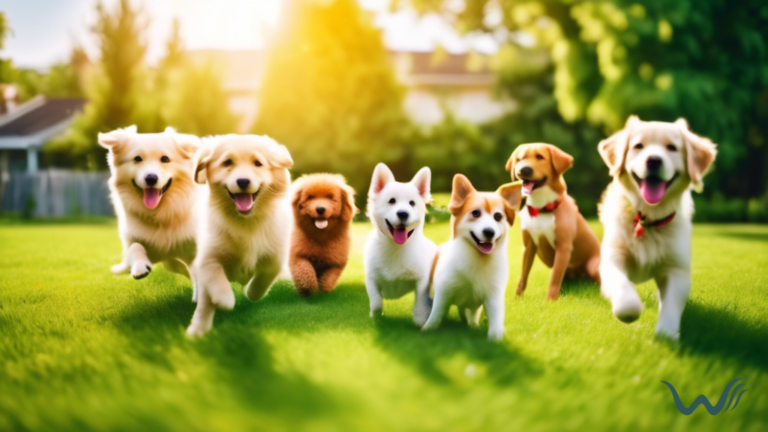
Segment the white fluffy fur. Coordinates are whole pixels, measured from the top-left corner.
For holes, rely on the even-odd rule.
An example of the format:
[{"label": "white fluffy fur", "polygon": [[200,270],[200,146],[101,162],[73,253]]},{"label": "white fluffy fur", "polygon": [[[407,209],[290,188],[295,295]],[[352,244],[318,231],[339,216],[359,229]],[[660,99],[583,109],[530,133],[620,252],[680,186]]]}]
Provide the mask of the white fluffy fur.
[{"label": "white fluffy fur", "polygon": [[[601,292],[612,304],[613,313],[624,322],[632,322],[640,316],[643,306],[634,285],[653,279],[658,285],[660,310],[655,333],[673,339],[679,339],[681,316],[691,289],[691,243],[693,204],[690,188],[699,186],[716,153],[714,145],[708,140],[691,134],[683,120],[674,123],[644,122],[632,116],[624,130],[600,143],[600,151],[615,178],[606,191],[599,207],[600,219],[604,226],[604,234],[601,249],[600,273],[602,281]],[[662,159],[661,174],[666,181],[672,179],[676,172],[678,177],[668,189],[663,200],[655,205],[648,204],[641,195],[632,174],[643,180],[647,175],[645,162],[649,156],[656,156]],[[634,233],[634,217],[639,212],[652,221],[661,220],[676,211],[674,219],[668,225],[646,228],[643,237],[637,238]]]},{"label": "white fluffy fur", "polygon": [[[293,163],[286,148],[268,137],[251,135],[244,136],[228,135],[207,139],[199,156],[196,174],[198,181],[207,181],[209,185],[203,197],[205,206],[198,234],[198,257],[194,263],[201,294],[187,334],[191,336],[203,336],[212,326],[215,309],[232,310],[236,301],[229,281],[242,283],[246,297],[253,301],[262,299],[287,263],[290,230],[292,225],[292,210],[287,195],[290,179],[287,170]],[[236,181],[246,177],[250,182],[247,193],[257,193],[252,209],[246,214],[238,212],[228,192],[240,193]],[[229,167],[223,165],[226,160],[235,160]],[[256,167],[253,160],[259,160],[262,166]]]},{"label": "white fluffy fur", "polygon": [[[431,202],[430,187],[430,172],[428,168],[422,168],[410,183],[395,182],[393,175],[386,165],[380,163],[375,169],[368,197],[368,214],[374,226],[365,247],[364,256],[366,287],[370,303],[371,317],[381,313],[384,299],[397,299],[410,292],[416,293],[413,315],[414,322],[421,327],[426,321],[430,313],[429,296],[430,274],[437,248],[435,244],[424,236],[423,229],[427,203]],[[407,211],[410,215],[405,225],[414,232],[403,245],[399,245],[395,243],[387,227],[386,219],[395,224],[397,211]],[[397,201],[394,205],[388,202],[393,198]],[[416,205],[410,206],[412,200]]]},{"label": "white fluffy fur", "polygon": [[[123,261],[110,269],[116,274],[128,272],[137,279],[147,276],[151,270],[152,263],[163,262],[168,270],[193,277],[191,266],[195,256],[195,233],[200,206],[199,196],[203,189],[192,180],[194,155],[201,141],[195,136],[179,134],[170,128],[160,134],[138,134],[135,126],[99,134],[99,144],[110,150],[108,159],[111,175],[109,182],[110,193],[117,217],[119,234],[123,245]],[[145,181],[146,174],[154,174],[159,177],[158,188],[172,179],[172,183],[162,196],[157,208],[149,209],[142,202],[142,188],[148,187]],[[162,156],[170,157],[170,163],[159,162]],[[134,160],[137,156],[142,158],[141,163]]]},{"label": "white fluffy fur", "polygon": [[539,213],[535,218],[530,216],[528,206],[537,208],[541,208],[559,199],[560,195],[553,191],[550,186],[546,185],[534,190],[527,198],[526,206],[519,212],[519,216],[521,223],[521,229],[529,233],[535,245],[538,246],[540,237],[543,235],[551,246],[555,248],[555,217],[554,213]]}]

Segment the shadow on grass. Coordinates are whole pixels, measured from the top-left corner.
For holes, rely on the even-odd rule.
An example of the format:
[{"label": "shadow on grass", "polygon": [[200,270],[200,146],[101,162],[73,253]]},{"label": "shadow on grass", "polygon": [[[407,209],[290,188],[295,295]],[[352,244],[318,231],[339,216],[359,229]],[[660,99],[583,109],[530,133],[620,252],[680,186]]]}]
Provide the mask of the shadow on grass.
[{"label": "shadow on grass", "polygon": [[681,326],[681,348],[686,352],[719,357],[726,360],[736,361],[759,369],[764,371],[768,371],[768,329],[768,324],[757,319],[749,321],[729,311],[696,303],[688,303],[683,314]]},{"label": "shadow on grass", "polygon": [[730,239],[741,240],[753,241],[765,243],[768,243],[768,235],[753,232],[745,231],[726,231],[724,232],[717,232],[716,236]]}]

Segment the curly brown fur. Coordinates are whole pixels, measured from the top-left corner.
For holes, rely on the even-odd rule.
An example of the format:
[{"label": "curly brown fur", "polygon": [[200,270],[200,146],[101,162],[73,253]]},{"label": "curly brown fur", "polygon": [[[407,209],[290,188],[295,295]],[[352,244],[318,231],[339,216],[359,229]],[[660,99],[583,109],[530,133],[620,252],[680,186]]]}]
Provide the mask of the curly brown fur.
[{"label": "curly brown fur", "polygon": [[307,296],[319,291],[328,292],[333,290],[347,262],[351,243],[350,228],[353,217],[358,211],[354,204],[354,190],[346,184],[344,177],[334,174],[311,174],[302,177],[295,181],[293,186],[292,203],[294,213],[295,227],[292,234],[289,264],[295,287],[300,295]]}]

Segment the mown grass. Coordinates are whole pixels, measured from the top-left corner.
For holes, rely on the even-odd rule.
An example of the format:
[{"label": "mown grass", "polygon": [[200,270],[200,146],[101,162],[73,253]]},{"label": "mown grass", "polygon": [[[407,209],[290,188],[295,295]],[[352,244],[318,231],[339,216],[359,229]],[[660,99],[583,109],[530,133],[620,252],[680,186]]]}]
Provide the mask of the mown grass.
[{"label": "mown grass", "polygon": [[[506,339],[501,343],[486,342],[486,327],[473,331],[460,324],[455,311],[439,331],[422,335],[410,322],[411,297],[385,303],[384,317],[376,323],[368,317],[367,297],[363,286],[362,245],[370,225],[356,223],[353,257],[336,292],[302,300],[287,281],[280,282],[264,300],[251,304],[236,286],[237,306],[231,313],[218,313],[213,331],[202,340],[187,340],[183,333],[193,311],[190,282],[158,268],[143,281],[110,275],[108,268],[121,257],[114,220],[96,225],[0,224],[0,430],[367,430],[449,430],[604,431],[629,430],[764,431],[768,423],[768,226],[695,226],[693,292],[683,317],[681,342],[675,346],[652,339],[658,304],[653,283],[639,287],[646,309],[640,321],[628,326],[613,318],[595,283],[567,283],[557,303],[544,303],[544,288],[549,272],[537,262],[524,299],[507,296]],[[715,404],[727,381],[742,377],[747,390],[736,409],[712,417],[702,407],[688,417],[679,413],[661,379],[673,383],[687,405],[702,392]],[[519,228],[514,227],[510,248],[511,272],[509,293],[513,294],[519,272],[520,251]],[[448,237],[448,224],[429,224],[426,234],[439,243]]]}]

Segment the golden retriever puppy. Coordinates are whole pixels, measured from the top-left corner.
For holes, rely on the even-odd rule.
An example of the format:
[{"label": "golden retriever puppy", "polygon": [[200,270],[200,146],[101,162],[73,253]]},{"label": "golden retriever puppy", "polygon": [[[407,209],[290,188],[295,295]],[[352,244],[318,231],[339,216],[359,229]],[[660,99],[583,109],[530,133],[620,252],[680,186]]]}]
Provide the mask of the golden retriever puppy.
[{"label": "golden retriever puppy", "polygon": [[194,265],[200,294],[195,312],[186,334],[198,337],[210,330],[216,308],[230,311],[236,301],[229,281],[237,282],[243,285],[245,295],[254,302],[263,297],[276,279],[287,259],[292,214],[287,194],[290,183],[288,169],[294,164],[287,149],[269,137],[253,135],[225,135],[205,139],[196,164],[195,178],[198,183],[208,183],[207,193],[203,195],[205,204],[198,234],[198,255]]},{"label": "golden retriever puppy", "polygon": [[643,306],[634,286],[654,278],[658,287],[660,310],[655,333],[673,339],[679,338],[681,316],[691,288],[691,241],[693,206],[690,189],[700,190],[704,176],[715,159],[716,149],[712,141],[691,133],[685,120],[680,119],[673,123],[641,121],[637,116],[631,116],[627,121],[624,129],[599,143],[599,152],[610,169],[613,181],[608,187],[599,206],[600,219],[604,226],[600,270],[602,294],[612,303],[614,316],[625,322],[632,322],[640,316]]},{"label": "golden retriever puppy", "polygon": [[521,297],[525,289],[532,264],[537,254],[543,263],[552,270],[547,292],[547,300],[554,300],[558,298],[564,277],[576,278],[587,276],[599,283],[600,242],[580,213],[576,203],[568,194],[563,174],[573,165],[573,157],[551,144],[536,143],[520,145],[512,154],[506,166],[513,180],[523,180],[522,194],[526,197],[525,207],[520,211],[520,217],[523,240],[523,262],[521,275],[516,294]]},{"label": "golden retriever puppy", "polygon": [[114,274],[129,272],[136,279],[144,278],[150,273],[153,263],[162,261],[169,270],[189,276],[188,269],[195,257],[196,244],[195,240],[199,198],[202,188],[193,181],[194,155],[200,145],[199,138],[189,135],[179,134],[169,128],[164,133],[138,134],[135,126],[97,135],[99,144],[109,150],[108,161],[111,173],[109,184],[112,200],[118,220],[118,228],[123,247],[123,261],[110,268]]},{"label": "golden retriever puppy", "polygon": [[303,176],[294,182],[292,197],[295,226],[292,234],[289,264],[295,287],[300,295],[306,296],[318,291],[329,292],[333,290],[347,262],[351,243],[350,229],[353,217],[358,211],[354,204],[355,191],[347,185],[343,176],[332,174],[313,174]]}]

